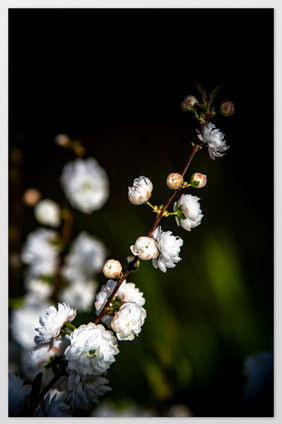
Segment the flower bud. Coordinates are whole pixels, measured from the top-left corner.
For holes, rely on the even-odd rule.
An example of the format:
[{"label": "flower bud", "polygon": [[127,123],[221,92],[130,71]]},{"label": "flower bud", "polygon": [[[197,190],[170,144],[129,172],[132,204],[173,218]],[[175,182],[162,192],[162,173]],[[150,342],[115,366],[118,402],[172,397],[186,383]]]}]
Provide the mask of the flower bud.
[{"label": "flower bud", "polygon": [[137,256],[141,259],[144,260],[149,260],[155,258],[159,255],[159,250],[158,250],[156,241],[152,238],[151,237],[141,236],[143,237],[139,237],[136,241],[134,246],[133,244],[130,248],[133,254]]},{"label": "flower bud", "polygon": [[181,174],[177,173],[171,173],[167,178],[166,182],[168,187],[171,189],[177,189],[181,188],[181,187],[183,183],[183,177]]},{"label": "flower bud", "polygon": [[60,214],[60,209],[59,205],[55,202],[49,199],[44,199],[40,201],[35,205],[34,213],[36,218],[38,222],[44,225],[48,225],[52,227],[57,227],[59,226],[61,221]]},{"label": "flower bud", "polygon": [[128,187],[128,197],[131,203],[135,205],[140,205],[148,201],[151,196],[151,193],[153,189],[153,185],[149,178],[143,177],[145,176],[139,176],[141,177],[135,179],[133,183],[133,187]]},{"label": "flower bud", "polygon": [[60,134],[55,137],[55,143],[60,146],[63,147],[69,147],[71,141],[68,135],[64,134]]},{"label": "flower bud", "polygon": [[121,263],[117,260],[112,259],[108,259],[104,265],[103,270],[104,275],[108,278],[116,278],[120,275],[122,271],[122,267]]},{"label": "flower bud", "polygon": [[198,173],[194,173],[191,178],[190,183],[194,188],[201,188],[205,186],[207,182],[207,178],[205,174]]},{"label": "flower bud", "polygon": [[28,206],[33,207],[41,198],[41,194],[37,189],[31,188],[25,191],[23,196],[23,200],[26,206]]},{"label": "flower bud", "polygon": [[192,95],[188,95],[181,104],[181,106],[182,110],[186,112],[187,111],[193,111],[195,103],[198,103],[198,99],[194,96]]},{"label": "flower bud", "polygon": [[219,109],[220,112],[223,116],[228,117],[232,116],[235,112],[235,108],[234,104],[230,101],[225,101],[220,104]]}]

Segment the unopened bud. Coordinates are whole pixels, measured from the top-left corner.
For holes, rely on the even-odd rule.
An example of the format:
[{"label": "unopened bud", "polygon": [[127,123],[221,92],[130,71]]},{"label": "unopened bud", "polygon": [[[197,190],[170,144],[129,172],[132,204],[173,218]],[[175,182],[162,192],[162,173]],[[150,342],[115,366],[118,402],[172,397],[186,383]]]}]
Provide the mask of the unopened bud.
[{"label": "unopened bud", "polygon": [[183,183],[183,177],[181,174],[177,173],[171,173],[167,178],[166,182],[168,187],[171,189],[177,189],[181,188],[181,187]]},{"label": "unopened bud", "polygon": [[220,112],[223,116],[228,117],[232,116],[235,112],[235,108],[234,104],[230,101],[225,101],[221,103],[219,107]]},{"label": "unopened bud", "polygon": [[133,244],[130,248],[133,254],[137,256],[141,259],[144,260],[149,260],[155,258],[159,255],[159,250],[158,250],[156,241],[153,238],[144,236],[143,237],[139,237],[136,241],[134,246]]},{"label": "unopened bud", "polygon": [[28,206],[33,207],[41,198],[41,194],[37,189],[31,188],[25,191],[23,196],[23,200],[27,207]]},{"label": "unopened bud", "polygon": [[60,218],[60,209],[59,205],[55,202],[49,199],[45,199],[40,201],[35,205],[34,213],[36,218],[38,222],[44,225],[48,225],[54,227],[58,227],[60,224],[61,219]]},{"label": "unopened bud", "polygon": [[153,185],[149,178],[143,176],[139,176],[141,177],[135,179],[133,183],[133,187],[128,187],[128,197],[131,203],[135,205],[140,205],[148,201],[151,196],[151,193],[153,189]]},{"label": "unopened bud", "polygon": [[68,147],[70,144],[70,139],[68,135],[64,134],[60,134],[55,137],[55,143],[58,145],[62,147]]},{"label": "unopened bud", "polygon": [[191,178],[190,183],[194,188],[201,188],[205,186],[207,182],[207,178],[205,174],[198,173],[194,173]]},{"label": "unopened bud", "polygon": [[108,278],[116,278],[120,275],[122,271],[122,267],[121,263],[117,260],[112,259],[108,259],[104,265],[103,270],[104,275]]},{"label": "unopened bud", "polygon": [[193,111],[195,103],[198,103],[198,99],[194,96],[192,95],[188,95],[181,104],[181,106],[182,110],[186,112],[187,111]]}]

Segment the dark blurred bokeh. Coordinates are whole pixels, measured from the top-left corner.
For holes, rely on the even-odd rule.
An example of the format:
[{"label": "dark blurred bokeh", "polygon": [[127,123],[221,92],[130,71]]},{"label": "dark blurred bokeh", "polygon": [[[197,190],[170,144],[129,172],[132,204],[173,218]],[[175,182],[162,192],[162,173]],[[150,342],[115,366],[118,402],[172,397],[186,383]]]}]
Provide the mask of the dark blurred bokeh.
[{"label": "dark blurred bokeh", "polygon": [[[215,123],[225,135],[230,148],[224,157],[211,161],[206,150],[198,152],[189,169],[188,176],[197,171],[207,174],[209,184],[203,189],[191,193],[199,196],[204,217],[201,225],[189,233],[176,226],[173,218],[163,221],[162,227],[183,238],[182,260],[175,269],[163,274],[145,262],[130,279],[144,292],[148,316],[140,337],[133,342],[120,342],[120,354],[108,374],[112,391],[106,397],[119,406],[133,402],[141,407],[152,408],[161,416],[166,415],[170,405],[186,405],[194,416],[273,416],[273,71],[273,9],[56,9],[9,9],[9,121],[10,153],[10,258],[13,265],[10,275],[10,297],[22,294],[21,269],[17,254],[28,233],[37,227],[32,210],[23,207],[22,195],[29,186],[39,189],[44,197],[63,203],[64,195],[58,182],[62,166],[74,156],[54,144],[54,137],[61,132],[83,141],[89,155],[95,157],[108,173],[111,186],[111,197],[103,209],[89,216],[77,212],[74,233],[85,229],[101,238],[113,256],[123,261],[129,253],[129,247],[139,235],[146,235],[154,218],[149,208],[132,206],[127,199],[127,188],[140,174],[149,177],[154,185],[152,202],[164,203],[170,193],[164,181],[170,172],[181,172],[195,140],[197,123],[193,116],[181,110],[180,105],[186,95],[198,93],[193,81],[197,80],[209,93],[217,84],[224,83],[216,101],[232,100],[237,112],[230,118],[216,117]],[[245,361],[250,357],[257,357],[257,366]]]}]

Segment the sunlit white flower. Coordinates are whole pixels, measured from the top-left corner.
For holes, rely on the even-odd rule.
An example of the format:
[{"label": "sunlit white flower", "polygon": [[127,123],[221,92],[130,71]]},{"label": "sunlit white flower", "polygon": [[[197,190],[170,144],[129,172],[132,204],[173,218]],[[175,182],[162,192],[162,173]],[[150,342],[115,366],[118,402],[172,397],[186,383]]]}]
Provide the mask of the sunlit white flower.
[{"label": "sunlit white flower", "polygon": [[122,266],[119,261],[112,259],[108,259],[104,265],[103,270],[104,275],[108,278],[115,278],[119,276],[121,274],[122,270]]},{"label": "sunlit white flower", "polygon": [[146,316],[146,310],[134,302],[125,302],[116,313],[111,323],[111,327],[116,333],[118,340],[133,340],[141,331],[141,327],[144,323]]},{"label": "sunlit white flower", "polygon": [[222,157],[225,153],[229,146],[227,146],[226,142],[224,139],[224,134],[211,123],[207,123],[203,130],[203,131],[201,135],[198,129],[197,131],[198,133],[198,137],[202,142],[207,143],[208,147],[208,151],[211,158],[215,160],[215,157]]},{"label": "sunlit white flower", "polygon": [[133,254],[138,256],[140,259],[145,260],[149,260],[157,257],[159,254],[156,241],[151,237],[144,236],[140,236],[136,241],[134,245],[130,246],[130,248]]},{"label": "sunlit white flower", "polygon": [[67,303],[73,307],[79,310],[88,311],[92,307],[93,303],[97,290],[97,282],[93,280],[86,281],[82,280],[77,280],[70,283],[60,294],[60,300]]},{"label": "sunlit white flower", "polygon": [[22,410],[24,406],[24,402],[27,397],[31,392],[32,387],[30,384],[26,385],[23,382],[19,377],[11,373],[9,373],[9,416],[18,416]]},{"label": "sunlit white flower", "polygon": [[65,356],[68,362],[68,368],[82,375],[90,374],[91,375],[101,375],[106,371],[115,360],[114,355],[119,353],[117,346],[117,340],[111,331],[105,329],[101,324],[97,325],[91,322],[87,325],[82,325],[77,329],[74,330],[70,336],[71,344],[65,351]]},{"label": "sunlit white flower", "polygon": [[82,159],[79,158],[74,161],[67,164],[64,168],[61,177],[61,183],[66,195],[72,206],[85,213],[89,214],[96,210],[99,210],[104,204],[108,198],[109,194],[109,184],[107,175],[105,171],[94,158]]},{"label": "sunlit white flower", "polygon": [[58,303],[57,310],[54,306],[50,306],[46,311],[45,315],[40,316],[39,321],[41,326],[36,328],[39,334],[35,336],[35,344],[49,343],[59,335],[61,329],[66,322],[71,322],[75,318],[76,314],[76,310],[71,308],[70,306],[64,303]]},{"label": "sunlit white flower", "polygon": [[63,397],[59,397],[55,390],[53,393],[48,393],[45,397],[39,408],[35,411],[34,416],[37,417],[72,417],[71,413],[70,408],[65,402],[64,398]]},{"label": "sunlit white flower", "polygon": [[92,279],[94,273],[101,272],[106,256],[106,250],[102,242],[99,241],[85,232],[81,232],[73,243],[70,251],[65,260],[65,264],[62,271],[62,275],[68,280],[74,282],[83,280],[86,281]]},{"label": "sunlit white flower", "polygon": [[66,394],[66,402],[71,405],[72,410],[81,409],[88,409],[99,402],[98,398],[103,395],[112,389],[106,385],[110,382],[107,379],[100,376],[92,375],[78,375],[75,371],[71,371],[67,381]]},{"label": "sunlit white flower", "polygon": [[155,268],[159,268],[162,272],[166,272],[167,268],[174,268],[175,266],[181,259],[179,256],[181,246],[183,245],[183,241],[180,237],[172,235],[172,231],[162,231],[160,226],[156,228],[152,234],[152,237],[157,241],[158,249],[160,253],[158,257],[153,259],[152,263]]},{"label": "sunlit white flower", "polygon": [[174,210],[178,209],[183,207],[182,212],[186,219],[181,219],[181,221],[179,224],[179,217],[176,217],[176,221],[177,225],[181,225],[186,231],[191,231],[191,228],[195,228],[196,226],[200,225],[203,215],[198,201],[201,200],[196,196],[188,194],[184,195],[184,193],[179,200],[180,201],[174,203]]},{"label": "sunlit white flower", "polygon": [[153,189],[153,185],[149,178],[143,176],[139,176],[141,177],[134,179],[133,186],[134,187],[128,187],[128,197],[131,203],[135,205],[140,205],[148,201],[151,196],[151,193]]},{"label": "sunlit white flower", "polygon": [[48,225],[52,227],[57,227],[59,226],[61,221],[60,216],[60,208],[58,204],[52,200],[48,199],[44,199],[44,200],[39,201],[36,205],[34,209],[35,216],[38,222],[44,225]]},{"label": "sunlit white flower", "polygon": [[36,334],[35,329],[38,325],[39,316],[45,312],[48,306],[45,302],[41,304],[25,304],[18,308],[13,309],[11,314],[10,325],[11,333],[14,339],[20,344],[22,348],[26,350],[30,350],[34,345],[34,338]]},{"label": "sunlit white flower", "polygon": [[[127,302],[134,302],[140,306],[144,306],[145,302],[143,295],[135,285],[136,284],[129,282],[128,284],[125,279],[114,296],[113,301],[115,304]],[[116,286],[116,282],[113,280],[109,280],[106,284],[102,286],[100,291],[96,296],[95,307],[97,316],[101,312],[111,294]],[[107,314],[102,317],[102,322],[110,327],[113,317]]]},{"label": "sunlit white flower", "polygon": [[52,275],[54,274],[58,264],[58,257],[59,249],[55,242],[59,236],[57,232],[47,229],[41,228],[29,234],[22,250],[21,255],[21,259],[23,263],[29,265],[28,274],[30,278],[40,276]]}]

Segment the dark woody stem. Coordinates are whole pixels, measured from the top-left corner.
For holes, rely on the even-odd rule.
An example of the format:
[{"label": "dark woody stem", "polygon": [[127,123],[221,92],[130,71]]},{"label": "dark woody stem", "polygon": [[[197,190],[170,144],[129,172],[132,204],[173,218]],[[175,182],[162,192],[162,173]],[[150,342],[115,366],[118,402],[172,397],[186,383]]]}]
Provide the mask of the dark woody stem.
[{"label": "dark woody stem", "polygon": [[[138,259],[137,255],[129,265],[127,269],[122,276],[117,282],[115,287],[113,291],[109,297],[104,307],[96,319],[94,324],[98,324],[103,316],[105,315],[110,304],[112,300],[122,283],[126,278],[129,274]],[[168,199],[164,206],[158,214],[148,234],[149,238],[158,225],[164,214],[169,205],[176,194],[180,189],[175,189],[172,193]],[[185,174],[193,158],[197,152],[201,148],[199,144],[195,144],[193,148],[192,152],[189,158],[181,175],[184,177]],[[202,132],[204,125],[203,125],[200,132]]]}]

